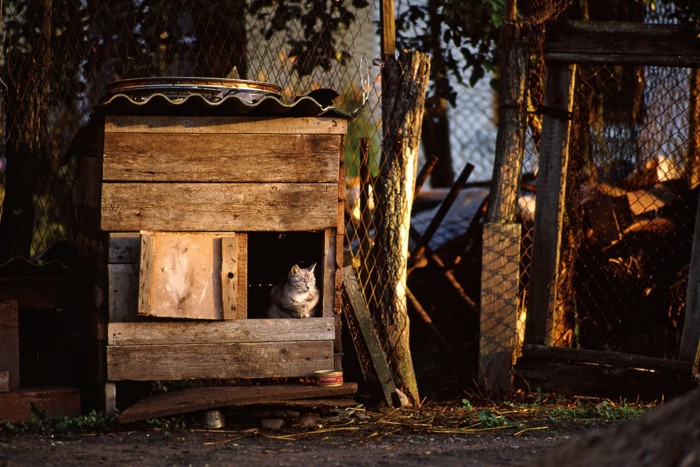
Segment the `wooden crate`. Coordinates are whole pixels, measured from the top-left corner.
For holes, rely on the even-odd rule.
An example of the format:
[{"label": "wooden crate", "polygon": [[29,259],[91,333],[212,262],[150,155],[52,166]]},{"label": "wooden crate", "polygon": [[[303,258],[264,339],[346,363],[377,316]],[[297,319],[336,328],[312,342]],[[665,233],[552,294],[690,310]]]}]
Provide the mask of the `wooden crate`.
[{"label": "wooden crate", "polygon": [[[106,382],[129,380],[172,380],[192,378],[247,378],[309,376],[316,370],[340,368],[339,322],[342,249],[344,229],[344,184],[342,150],[347,121],[337,118],[303,117],[291,118],[106,116],[95,138],[99,150],[81,157],[79,192],[88,197],[81,204],[81,232],[92,251],[106,252],[96,260],[97,296],[105,295],[104,300],[95,299],[98,319],[95,341],[104,350],[96,352],[105,360],[100,379]],[[322,294],[320,317],[305,319],[264,319],[257,286],[266,286],[282,278],[280,271],[288,271],[294,256],[282,254],[277,263],[269,255],[279,250],[276,241],[291,241],[292,250],[309,253],[309,263],[316,262],[317,282]],[[268,268],[276,273],[267,277],[261,276]],[[177,290],[173,290],[173,277],[178,277]]]}]

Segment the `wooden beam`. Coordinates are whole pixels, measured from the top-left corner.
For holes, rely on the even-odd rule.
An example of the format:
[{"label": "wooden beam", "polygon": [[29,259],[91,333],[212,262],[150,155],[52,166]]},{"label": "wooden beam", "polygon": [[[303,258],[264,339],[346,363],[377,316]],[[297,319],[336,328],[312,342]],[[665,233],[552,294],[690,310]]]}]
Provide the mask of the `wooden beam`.
[{"label": "wooden beam", "polygon": [[235,378],[307,377],[319,370],[332,369],[334,364],[333,340],[327,341],[302,341],[247,343],[186,344],[168,345],[132,345],[107,347],[107,377],[109,381],[130,380],[141,381],[164,380],[178,380],[196,378],[230,379]]},{"label": "wooden beam", "polygon": [[117,132],[105,134],[103,181],[215,182],[337,182],[338,172],[338,151],[342,135],[269,134],[197,133],[127,133]]},{"label": "wooden beam", "polygon": [[18,390],[0,394],[0,424],[9,423],[28,423],[32,421],[32,405],[38,410],[50,416],[78,417],[81,413],[81,397],[79,388],[67,387],[42,387],[40,388],[23,388]]},{"label": "wooden beam", "polygon": [[142,230],[167,231],[307,231],[335,227],[337,215],[337,182],[320,184],[294,183],[264,184],[256,183],[103,183],[101,228],[106,231],[138,231]]},{"label": "wooden beam", "polygon": [[296,384],[214,387],[191,388],[163,394],[154,395],[143,399],[121,412],[117,419],[122,424],[155,418],[224,407],[237,407],[261,404],[283,403],[287,401],[298,401],[307,400],[311,403],[313,398],[325,398],[352,395],[357,391],[357,383],[345,383],[341,386],[329,387]]},{"label": "wooden beam", "polygon": [[686,298],[686,309],[681,336],[679,352],[679,359],[683,361],[695,362],[695,370],[700,364],[700,203],[699,201],[696,211],[693,239],[687,285]]},{"label": "wooden beam", "polygon": [[345,266],[343,270],[343,283],[346,300],[347,309],[346,317],[351,330],[355,331],[353,341],[357,353],[366,365],[361,367],[366,381],[376,381],[380,386],[386,402],[390,407],[397,405],[398,398],[391,370],[389,364],[371,320],[371,316],[359,287],[353,266]]},{"label": "wooden beam", "polygon": [[647,65],[689,67],[700,67],[700,35],[696,25],[673,25],[609,22],[567,21],[558,23],[552,23],[547,26],[544,53],[547,63],[597,63]]},{"label": "wooden beam", "polygon": [[[569,152],[569,137],[571,120],[545,114],[541,140],[536,209],[534,222],[533,247],[530,281],[531,302],[527,315],[525,330],[525,344],[545,344],[547,340],[547,327],[555,312],[560,249],[562,235],[566,180]],[[563,116],[572,111],[575,65],[555,64],[548,65],[545,87],[544,105],[559,110]]]},{"label": "wooden beam", "polygon": [[162,116],[109,116],[105,118],[104,133],[120,132],[179,133],[216,133],[289,134],[336,134],[345,135],[347,131],[347,120],[342,118],[322,117],[298,117],[276,118],[246,117],[212,117]]},{"label": "wooden beam", "polygon": [[141,322],[112,322],[108,324],[108,346],[149,345],[203,344],[232,343],[303,341],[322,341],[334,339],[334,317],[295,319],[259,319],[207,322],[159,321]]}]

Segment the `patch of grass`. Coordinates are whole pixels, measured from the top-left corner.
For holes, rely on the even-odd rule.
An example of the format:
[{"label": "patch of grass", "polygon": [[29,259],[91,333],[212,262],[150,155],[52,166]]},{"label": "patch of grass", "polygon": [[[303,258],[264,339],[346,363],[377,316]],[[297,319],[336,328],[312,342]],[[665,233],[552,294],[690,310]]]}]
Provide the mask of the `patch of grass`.
[{"label": "patch of grass", "polygon": [[92,411],[87,414],[76,417],[57,416],[49,415],[33,406],[32,405],[31,420],[29,423],[14,423],[8,422],[4,424],[0,425],[0,433],[34,433],[51,434],[70,435],[84,433],[105,432],[114,422],[114,417],[108,416],[101,412]]},{"label": "patch of grass", "polygon": [[487,409],[482,409],[477,412],[477,417],[481,425],[482,426],[488,428],[508,426],[513,426],[514,424],[509,420],[505,416],[499,415]]}]

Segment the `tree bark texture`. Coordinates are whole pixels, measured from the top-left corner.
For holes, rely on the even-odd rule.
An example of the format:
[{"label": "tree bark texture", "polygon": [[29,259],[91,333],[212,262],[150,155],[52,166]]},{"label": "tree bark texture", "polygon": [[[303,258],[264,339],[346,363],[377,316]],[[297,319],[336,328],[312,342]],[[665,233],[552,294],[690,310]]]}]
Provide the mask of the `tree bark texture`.
[{"label": "tree bark texture", "polygon": [[420,402],[409,345],[409,322],[406,303],[406,274],[411,206],[413,201],[420,135],[430,68],[429,56],[415,51],[402,51],[397,60],[390,56],[386,62],[383,76],[385,86],[382,98],[384,131],[381,171],[376,185],[377,205],[375,217],[376,233],[372,256],[375,260],[372,277],[375,292],[370,299],[386,344],[387,355],[391,362],[397,387],[407,395],[411,403],[418,406]]}]

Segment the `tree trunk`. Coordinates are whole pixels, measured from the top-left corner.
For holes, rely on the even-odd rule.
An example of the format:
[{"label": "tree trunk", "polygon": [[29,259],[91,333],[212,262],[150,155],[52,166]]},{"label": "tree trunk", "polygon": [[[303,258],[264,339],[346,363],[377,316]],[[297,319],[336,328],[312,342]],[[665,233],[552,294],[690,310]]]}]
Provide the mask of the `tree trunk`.
[{"label": "tree trunk", "polygon": [[376,186],[377,200],[376,236],[373,248],[375,260],[374,271],[375,290],[373,308],[378,311],[378,316],[387,346],[387,354],[392,364],[396,380],[396,386],[403,391],[414,405],[419,405],[420,401],[409,346],[409,322],[406,303],[406,273],[410,219],[410,211],[413,200],[419,143],[430,65],[428,55],[419,52],[403,51],[396,60],[389,56],[385,64],[385,86],[382,98],[384,127],[383,154],[381,169]]}]

